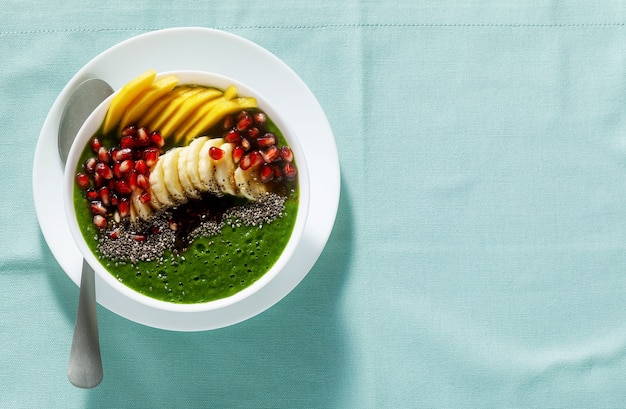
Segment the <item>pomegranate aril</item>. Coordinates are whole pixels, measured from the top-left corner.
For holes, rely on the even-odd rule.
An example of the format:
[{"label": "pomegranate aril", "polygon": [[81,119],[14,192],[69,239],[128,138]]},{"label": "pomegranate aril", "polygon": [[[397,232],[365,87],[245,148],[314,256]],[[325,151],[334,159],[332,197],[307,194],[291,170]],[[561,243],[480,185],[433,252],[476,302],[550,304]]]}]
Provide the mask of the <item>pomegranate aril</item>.
[{"label": "pomegranate aril", "polygon": [[97,191],[93,189],[88,189],[86,192],[86,197],[89,201],[93,201],[99,199],[100,195],[99,195],[98,191]]},{"label": "pomegranate aril", "polygon": [[123,161],[120,164],[119,168],[121,173],[127,173],[133,170],[135,166],[135,164],[132,159],[127,159]]},{"label": "pomegranate aril", "polygon": [[249,140],[245,138],[242,138],[241,141],[241,147],[246,151],[250,150],[251,148],[251,144]]},{"label": "pomegranate aril", "polygon": [[145,160],[146,165],[150,168],[155,165],[158,159],[159,155],[159,151],[155,148],[148,148],[144,151],[143,155],[143,159]]},{"label": "pomegranate aril", "polygon": [[259,128],[255,127],[251,127],[253,128],[249,128],[246,133],[246,137],[250,140],[254,140],[260,135],[260,131]]},{"label": "pomegranate aril", "polygon": [[293,160],[293,153],[289,147],[287,146],[283,146],[282,148],[281,146],[280,154],[282,159],[287,162],[292,162]]},{"label": "pomegranate aril", "polygon": [[107,206],[110,205],[110,191],[108,187],[104,186],[98,190],[98,194],[101,201],[103,205]]},{"label": "pomegranate aril", "polygon": [[121,166],[120,162],[115,162],[113,167],[113,171],[114,177],[119,179],[120,178],[122,177]]},{"label": "pomegranate aril", "polygon": [[127,127],[123,129],[122,134],[124,136],[130,136],[132,137],[136,135],[137,130],[136,126],[132,125],[131,126],[127,126]]},{"label": "pomegranate aril", "polygon": [[250,155],[246,155],[241,158],[239,165],[242,170],[247,170],[251,167],[252,163],[252,159],[251,159]]},{"label": "pomegranate aril", "polygon": [[262,155],[259,151],[252,151],[250,154],[251,162],[251,166],[253,167],[257,167],[263,164],[264,163],[264,159]]},{"label": "pomegranate aril", "polygon": [[122,162],[120,161],[128,160],[133,158],[133,150],[130,148],[121,148],[123,149],[118,149],[113,152],[112,155],[114,160],[117,161]]},{"label": "pomegranate aril", "polygon": [[137,184],[137,175],[135,172],[131,172],[127,174],[126,175],[126,179],[125,179],[128,184],[128,185],[131,190],[131,191],[137,189],[138,185]]},{"label": "pomegranate aril", "polygon": [[161,135],[161,134],[156,131],[153,131],[150,135],[150,142],[154,145],[159,147],[163,147],[165,143],[164,139]]},{"label": "pomegranate aril", "polygon": [[143,191],[139,197],[139,201],[140,199],[141,203],[145,204],[149,202],[150,202],[151,198],[150,193],[146,191]]},{"label": "pomegranate aril", "polygon": [[131,136],[123,136],[120,140],[120,147],[123,149],[130,148],[134,148],[135,146],[135,139]]},{"label": "pomegranate aril", "polygon": [[272,163],[271,165],[272,169],[274,172],[274,180],[278,181],[282,180],[283,176],[283,172],[281,168],[278,163]]},{"label": "pomegranate aril", "polygon": [[224,152],[222,149],[212,146],[211,146],[208,153],[210,157],[214,160],[219,160],[224,156]]},{"label": "pomegranate aril", "polygon": [[106,215],[107,211],[107,209],[103,204],[101,201],[92,201],[90,204],[90,210],[92,214],[97,215]]},{"label": "pomegranate aril", "polygon": [[141,189],[146,191],[150,189],[150,185],[149,178],[146,176],[142,174],[138,174],[136,178],[136,181],[137,187]]},{"label": "pomegranate aril", "polygon": [[236,164],[240,162],[245,152],[242,146],[236,146],[233,150],[233,162]]},{"label": "pomegranate aril", "polygon": [[270,146],[270,147],[263,151],[261,151],[261,155],[266,163],[270,163],[275,161],[279,159],[280,157],[280,150],[275,146]]},{"label": "pomegranate aril", "polygon": [[78,173],[76,176],[76,181],[78,185],[80,188],[85,190],[89,188],[90,186],[90,180],[88,176],[86,174],[82,173]]},{"label": "pomegranate aril", "polygon": [[124,197],[120,199],[119,198],[118,210],[120,214],[120,216],[124,218],[128,216],[130,212],[130,203],[128,199]]},{"label": "pomegranate aril", "polygon": [[262,183],[263,182],[267,182],[274,178],[274,172],[272,168],[269,164],[264,164],[261,168],[260,175]]},{"label": "pomegranate aril", "polygon": [[295,179],[297,171],[293,163],[289,162],[285,162],[283,169],[283,172],[286,179],[291,180]]},{"label": "pomegranate aril", "polygon": [[136,137],[136,142],[138,146],[145,146],[149,145],[150,141],[150,136],[146,127],[141,127],[137,130]]},{"label": "pomegranate aril", "polygon": [[95,170],[95,167],[97,163],[97,159],[94,157],[90,157],[84,162],[83,167],[86,172],[90,174],[93,174]]},{"label": "pomegranate aril", "polygon": [[108,237],[110,240],[114,240],[118,238],[120,234],[120,228],[115,228],[115,229],[111,231],[108,233]]},{"label": "pomegranate aril", "polygon": [[262,136],[258,138],[257,139],[257,143],[260,148],[266,148],[272,146],[276,144],[277,140],[274,134],[272,133],[267,133]]},{"label": "pomegranate aril", "polygon": [[119,202],[119,200],[118,196],[114,193],[110,193],[110,204],[113,206],[118,206]]},{"label": "pomegranate aril", "polygon": [[241,142],[241,137],[240,133],[234,130],[230,130],[232,131],[227,132],[225,136],[224,137],[224,141],[228,143],[233,143],[237,144]]},{"label": "pomegranate aril", "polygon": [[266,114],[262,112],[257,112],[253,114],[253,119],[254,123],[258,126],[264,126],[267,120]]},{"label": "pomegranate aril", "polygon": [[103,177],[97,173],[95,173],[94,176],[94,185],[97,189],[98,188],[106,184],[107,180]]},{"label": "pomegranate aril", "polygon": [[111,157],[109,151],[103,146],[101,146],[97,152],[98,156],[98,160],[103,163],[108,164],[111,159]]},{"label": "pomegranate aril", "polygon": [[141,159],[140,159],[135,162],[135,170],[138,174],[143,175],[147,175],[149,171],[148,167],[145,160]]},{"label": "pomegranate aril", "polygon": [[115,183],[115,191],[121,194],[126,195],[130,194],[132,191],[131,187],[130,187],[128,182],[124,180],[117,180]]},{"label": "pomegranate aril", "polygon": [[252,126],[252,118],[248,115],[246,114],[240,117],[236,125],[236,129],[239,131],[243,131],[247,129],[251,126]]},{"label": "pomegranate aril", "polygon": [[106,218],[101,215],[98,214],[93,217],[93,221],[94,225],[100,229],[105,229],[107,226],[107,222]]},{"label": "pomegranate aril", "polygon": [[222,125],[224,130],[226,130],[232,128],[234,124],[235,120],[233,116],[234,115],[227,115],[224,119]]},{"label": "pomegranate aril", "polygon": [[107,164],[100,162],[96,165],[95,169],[95,173],[100,176],[104,179],[112,179],[113,177],[113,172]]},{"label": "pomegranate aril", "polygon": [[97,138],[93,138],[91,142],[91,148],[93,152],[97,154],[102,146],[102,145],[101,141]]},{"label": "pomegranate aril", "polygon": [[157,235],[161,233],[160,228],[157,226],[152,226],[150,229],[151,233]]},{"label": "pomegranate aril", "polygon": [[133,239],[134,239],[139,242],[145,242],[147,238],[147,236],[143,234],[135,234],[134,236],[133,234]]}]

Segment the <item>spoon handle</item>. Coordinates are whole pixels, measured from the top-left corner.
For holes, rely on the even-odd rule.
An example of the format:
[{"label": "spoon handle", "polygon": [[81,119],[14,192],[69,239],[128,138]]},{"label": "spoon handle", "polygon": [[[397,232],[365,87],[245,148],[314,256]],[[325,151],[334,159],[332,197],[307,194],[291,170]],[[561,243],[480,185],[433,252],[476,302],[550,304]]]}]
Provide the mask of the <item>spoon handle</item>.
[{"label": "spoon handle", "polygon": [[99,341],[96,308],[95,279],[93,270],[84,259],[83,262],[78,307],[68,367],[68,379],[74,385],[81,388],[92,388],[98,385],[103,377],[103,373]]}]

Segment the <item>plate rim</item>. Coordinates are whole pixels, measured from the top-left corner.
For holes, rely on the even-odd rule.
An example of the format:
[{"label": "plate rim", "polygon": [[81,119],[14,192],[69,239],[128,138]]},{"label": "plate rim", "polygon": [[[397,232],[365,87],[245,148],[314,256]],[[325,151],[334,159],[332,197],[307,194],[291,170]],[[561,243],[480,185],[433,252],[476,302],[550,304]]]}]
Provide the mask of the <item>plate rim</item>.
[{"label": "plate rim", "polygon": [[[38,138],[33,165],[33,196],[38,223],[48,246],[66,275],[78,285],[80,280],[80,266],[82,259],[75,243],[70,237],[69,249],[61,249],[52,230],[66,225],[68,235],[70,230],[64,217],[62,222],[50,220],[50,215],[42,201],[52,192],[50,186],[42,186],[42,171],[47,175],[46,180],[63,175],[61,162],[56,153],[56,139],[49,136],[58,127],[61,107],[65,105],[70,93],[78,83],[97,72],[110,59],[139,44],[151,44],[162,36],[205,37],[252,50],[265,58],[265,62],[282,70],[280,83],[289,80],[291,90],[296,89],[303,94],[309,107],[314,109],[319,128],[326,144],[324,162],[330,169],[330,180],[324,180],[325,201],[323,212],[318,211],[313,214],[324,213],[325,223],[312,222],[315,195],[311,194],[309,212],[305,225],[306,236],[298,249],[305,261],[305,271],[285,282],[280,283],[279,293],[269,299],[255,299],[239,304],[237,308],[204,311],[196,313],[183,313],[158,311],[158,317],[153,316],[156,310],[119,297],[115,297],[109,285],[96,275],[96,285],[99,304],[118,315],[137,323],[156,328],[178,331],[201,331],[225,327],[254,317],[277,303],[294,289],[308,274],[326,246],[336,220],[340,197],[341,175],[336,142],[327,117],[315,96],[301,78],[282,60],[263,47],[241,36],[217,29],[201,27],[174,27],[140,34],[122,41],[100,52],[75,73],[56,98],[45,119]],[[54,155],[48,153],[48,157],[57,156],[57,169],[52,171],[43,168],[46,150],[53,141]],[[307,150],[307,144],[299,138],[311,167],[319,153],[311,149]],[[322,177],[316,177],[312,179],[311,191],[320,189],[319,182],[312,183]],[[77,251],[78,256],[68,260],[68,252]],[[116,89],[125,82],[113,85]],[[309,155],[317,156],[313,161]],[[162,67],[158,72],[168,70]],[[304,245],[309,247],[303,252]],[[200,62],[194,60],[192,65]],[[47,161],[54,162],[54,158]]]}]

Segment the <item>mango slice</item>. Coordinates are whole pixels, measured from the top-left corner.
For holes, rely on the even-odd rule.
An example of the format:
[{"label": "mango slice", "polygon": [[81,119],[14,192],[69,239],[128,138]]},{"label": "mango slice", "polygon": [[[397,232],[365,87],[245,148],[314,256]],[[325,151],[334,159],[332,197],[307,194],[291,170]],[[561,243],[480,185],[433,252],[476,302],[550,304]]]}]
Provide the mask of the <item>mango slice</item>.
[{"label": "mango slice", "polygon": [[120,125],[120,129],[123,129],[129,125],[135,124],[142,115],[160,98],[166,94],[171,92],[178,83],[178,78],[173,75],[169,75],[155,82],[146,90],[139,95],[136,99],[132,101],[129,107],[125,111],[121,119]]},{"label": "mango slice", "polygon": [[240,97],[221,101],[213,107],[208,114],[203,117],[199,122],[195,124],[185,136],[185,143],[188,144],[192,139],[213,126],[221,119],[227,115],[237,112],[243,109],[257,108],[257,102],[255,98],[251,97]]},{"label": "mango slice", "polygon": [[103,126],[103,131],[105,134],[111,131],[120,121],[125,111],[129,105],[136,97],[149,88],[152,84],[156,75],[155,71],[150,69],[140,75],[123,86],[122,88],[113,98],[104,119]]},{"label": "mango slice", "polygon": [[166,138],[174,133],[174,132],[185,120],[189,116],[201,105],[222,95],[222,92],[214,88],[204,88],[203,90],[185,99],[175,113],[159,128],[162,136]]}]

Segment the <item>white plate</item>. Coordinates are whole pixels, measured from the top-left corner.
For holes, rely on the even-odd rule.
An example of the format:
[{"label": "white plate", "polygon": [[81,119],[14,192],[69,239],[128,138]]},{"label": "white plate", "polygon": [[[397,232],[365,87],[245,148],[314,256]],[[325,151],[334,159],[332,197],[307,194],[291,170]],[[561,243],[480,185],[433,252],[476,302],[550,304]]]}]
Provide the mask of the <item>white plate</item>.
[{"label": "white plate", "polygon": [[296,274],[281,275],[245,301],[220,310],[194,313],[162,312],[122,297],[96,275],[97,302],[113,312],[135,322],[157,328],[181,331],[196,331],[214,329],[234,324],[249,318],[269,308],[289,293],[308,273],[322,252],[333,227],[339,202],[340,182],[340,170],[335,141],[328,120],[315,97],[303,81],[281,60],[258,45],[235,35],[216,30],[203,28],[174,28],[144,34],[125,41],[105,51],[93,59],[75,74],[56,99],[43,125],[36,149],[33,170],[33,191],[37,217],[45,239],[55,258],[69,277],[79,285],[82,257],[73,240],[64,216],[63,201],[63,167],[57,151],[57,132],[62,111],[73,89],[86,78],[95,77],[103,79],[117,89],[134,77],[150,67],[158,72],[185,69],[209,71],[228,76],[248,84],[273,101],[276,109],[282,112],[289,120],[304,149],[310,172],[310,207],[301,242],[293,256],[300,264]]}]

